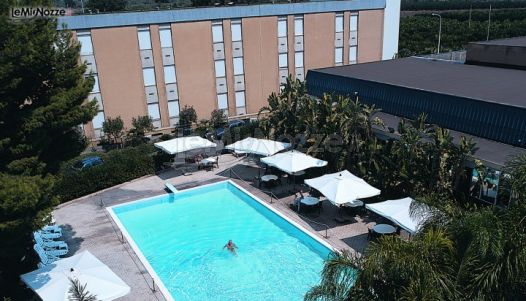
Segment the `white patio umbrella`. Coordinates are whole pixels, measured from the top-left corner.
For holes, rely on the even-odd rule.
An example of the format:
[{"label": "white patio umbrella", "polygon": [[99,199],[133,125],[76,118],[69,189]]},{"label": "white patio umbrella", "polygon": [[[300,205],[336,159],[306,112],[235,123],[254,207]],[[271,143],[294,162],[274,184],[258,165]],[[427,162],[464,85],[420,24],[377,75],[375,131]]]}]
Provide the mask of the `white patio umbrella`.
[{"label": "white patio umbrella", "polygon": [[427,216],[425,211],[418,215],[411,215],[410,208],[413,202],[416,202],[411,198],[408,197],[400,199],[394,200],[389,200],[377,203],[371,204],[366,204],[367,209],[376,213],[390,220],[412,234],[416,233],[418,229],[421,224],[425,220]]},{"label": "white patio umbrella", "polygon": [[130,287],[125,283],[107,266],[94,256],[88,250],[71,257],[59,260],[49,265],[26,274],[21,275],[21,279],[32,289],[38,294],[43,301],[63,301],[68,300],[68,291],[71,287],[71,283],[70,279],[77,279],[82,285],[86,285],[86,290],[96,296],[97,300],[106,301],[113,300],[126,295],[130,292]]},{"label": "white patio umbrella", "polygon": [[248,137],[242,140],[236,142],[232,144],[225,146],[226,149],[232,150],[237,152],[241,152],[255,154],[265,156],[270,156],[277,153],[290,147],[290,143],[279,142],[271,140]]},{"label": "white patio umbrella", "polygon": [[171,155],[175,155],[175,154],[197,149],[215,147],[218,145],[208,140],[198,136],[189,136],[185,137],[176,138],[169,140],[161,142],[154,143],[154,146],[158,148]]},{"label": "white patio umbrella", "polygon": [[321,167],[326,166],[328,162],[318,159],[295,150],[291,150],[283,153],[279,153],[268,157],[262,158],[261,161],[267,165],[275,167],[289,174],[293,174],[313,167]]},{"label": "white patio umbrella", "polygon": [[370,185],[362,179],[354,175],[346,170],[345,170],[331,174],[327,174],[320,177],[305,180],[306,184],[322,193],[327,199],[336,205],[340,205],[351,202],[357,199],[372,197],[381,194],[380,190]]}]

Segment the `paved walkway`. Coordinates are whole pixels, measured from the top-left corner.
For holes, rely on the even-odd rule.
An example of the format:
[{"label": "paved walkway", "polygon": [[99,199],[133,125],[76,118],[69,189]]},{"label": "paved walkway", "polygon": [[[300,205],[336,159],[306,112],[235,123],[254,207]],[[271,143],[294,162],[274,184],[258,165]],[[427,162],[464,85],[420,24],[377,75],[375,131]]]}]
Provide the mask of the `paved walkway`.
[{"label": "paved walkway", "polygon": [[[255,177],[258,173],[255,163],[245,158],[236,158],[229,154],[220,156],[219,163],[220,167],[212,171],[196,170],[187,175],[181,175],[180,171],[172,170],[156,175],[144,177],[61,205],[53,212],[57,224],[63,226],[65,239],[70,247],[70,256],[81,251],[88,250],[106,264],[131,287],[131,293],[118,300],[166,300],[158,290],[152,290],[157,287],[152,283],[152,279],[126,241],[122,239],[120,232],[104,207],[165,193],[164,188],[164,182],[168,181],[180,190],[226,179],[232,174],[234,181],[264,201],[271,202],[271,197],[256,187]],[[294,198],[291,184],[272,189],[278,200],[272,198],[272,206],[290,218],[294,220],[323,239],[327,228],[321,224],[328,225],[328,242],[338,249],[347,248],[361,253],[367,244],[367,228],[372,221],[366,215],[362,214],[363,218],[357,217],[351,217],[352,222],[344,224],[338,224],[333,220],[337,213],[337,208],[329,203],[324,201],[322,213],[318,216],[301,216],[289,207]]]}]

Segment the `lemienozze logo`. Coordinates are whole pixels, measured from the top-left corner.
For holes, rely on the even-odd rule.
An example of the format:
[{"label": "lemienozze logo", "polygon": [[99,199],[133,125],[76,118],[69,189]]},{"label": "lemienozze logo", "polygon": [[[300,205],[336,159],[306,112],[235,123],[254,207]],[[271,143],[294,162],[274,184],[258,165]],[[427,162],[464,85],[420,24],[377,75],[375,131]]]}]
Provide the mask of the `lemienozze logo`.
[{"label": "lemienozze logo", "polygon": [[29,19],[39,17],[57,17],[66,15],[66,9],[62,8],[37,7],[36,7],[12,7],[11,10],[11,19]]}]

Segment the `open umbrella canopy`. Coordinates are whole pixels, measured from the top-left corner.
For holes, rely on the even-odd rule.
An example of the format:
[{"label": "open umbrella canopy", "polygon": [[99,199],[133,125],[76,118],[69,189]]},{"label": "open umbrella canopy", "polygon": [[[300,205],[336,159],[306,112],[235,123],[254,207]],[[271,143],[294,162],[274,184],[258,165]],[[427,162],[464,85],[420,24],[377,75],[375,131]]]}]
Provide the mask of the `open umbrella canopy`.
[{"label": "open umbrella canopy", "polygon": [[327,165],[327,161],[323,161],[295,150],[291,150],[283,153],[279,153],[268,157],[262,158],[261,161],[266,164],[277,168],[289,174],[293,174],[313,167],[322,167]]},{"label": "open umbrella canopy", "polygon": [[333,203],[339,205],[347,203],[357,199],[372,197],[381,194],[380,190],[370,185],[362,179],[354,175],[346,170],[344,170],[339,172],[331,174],[327,174],[320,177],[305,180],[305,183],[311,187],[317,190]]},{"label": "open umbrella canopy", "polygon": [[21,279],[32,289],[38,294],[43,301],[62,301],[69,300],[69,296],[68,292],[71,286],[71,279],[77,279],[82,285],[86,285],[86,291],[96,296],[97,300],[106,301],[115,299],[124,296],[130,292],[130,287],[125,283],[107,266],[94,256],[88,250],[71,257],[62,259],[44,267],[29,273],[21,275]]},{"label": "open umbrella canopy", "polygon": [[255,154],[265,156],[270,156],[277,153],[290,147],[290,143],[279,142],[271,140],[248,137],[242,140],[236,142],[225,147],[227,149],[232,150],[237,152],[241,152]]},{"label": "open umbrella canopy", "polygon": [[182,137],[160,142],[155,143],[154,146],[158,148],[171,155],[197,149],[213,147],[217,146],[216,144],[208,140],[198,136],[190,136],[188,137]]},{"label": "open umbrella canopy", "polygon": [[416,201],[411,198],[407,197],[406,198],[394,200],[389,200],[382,202],[371,204],[366,204],[367,209],[376,213],[390,220],[406,230],[412,234],[416,233],[418,229],[421,224],[426,218],[426,214],[422,212],[421,214],[411,215],[410,210],[412,203]]}]

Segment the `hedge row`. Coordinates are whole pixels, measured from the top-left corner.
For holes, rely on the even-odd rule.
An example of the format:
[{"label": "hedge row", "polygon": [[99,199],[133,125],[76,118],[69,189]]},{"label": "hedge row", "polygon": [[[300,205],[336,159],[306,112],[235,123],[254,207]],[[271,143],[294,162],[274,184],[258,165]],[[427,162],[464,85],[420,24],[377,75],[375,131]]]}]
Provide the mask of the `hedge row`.
[{"label": "hedge row", "polygon": [[[63,167],[56,186],[56,192],[62,202],[70,200],[140,177],[146,175],[155,173],[155,166],[154,162],[155,152],[152,145],[145,145],[132,147],[111,151],[107,153],[97,153],[84,155],[68,162]],[[78,171],[72,168],[73,164],[83,158],[94,155],[100,156],[104,160],[104,164]]]}]

